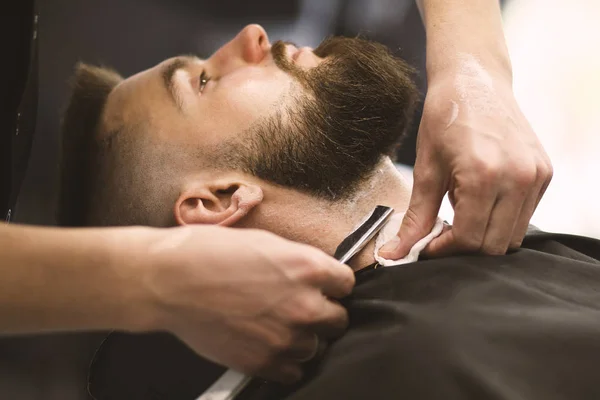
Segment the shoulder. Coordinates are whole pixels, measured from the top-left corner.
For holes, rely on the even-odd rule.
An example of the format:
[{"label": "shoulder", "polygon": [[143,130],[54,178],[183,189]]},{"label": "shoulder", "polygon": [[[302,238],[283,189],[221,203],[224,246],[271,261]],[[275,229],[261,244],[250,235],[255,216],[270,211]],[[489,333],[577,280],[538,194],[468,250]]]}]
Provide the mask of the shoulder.
[{"label": "shoulder", "polygon": [[355,293],[347,302],[351,324],[347,334],[333,344],[308,381],[289,398],[293,400],[331,398],[358,399],[387,399],[393,396],[423,399],[509,399],[514,398],[545,399],[595,398],[600,396],[594,365],[600,354],[600,295],[596,294],[600,281],[600,266],[595,263],[530,249],[524,249],[502,257],[471,256],[433,260],[372,271],[359,278]]}]

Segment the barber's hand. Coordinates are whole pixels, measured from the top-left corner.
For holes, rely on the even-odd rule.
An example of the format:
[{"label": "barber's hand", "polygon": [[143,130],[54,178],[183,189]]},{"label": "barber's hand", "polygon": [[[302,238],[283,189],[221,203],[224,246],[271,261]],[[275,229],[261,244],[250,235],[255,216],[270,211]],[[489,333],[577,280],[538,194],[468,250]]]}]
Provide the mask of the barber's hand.
[{"label": "barber's hand", "polygon": [[519,107],[513,95],[511,79],[508,74],[482,70],[477,65],[462,71],[439,75],[430,82],[418,137],[417,156],[414,171],[414,187],[409,207],[398,234],[400,240],[392,242],[380,253],[384,258],[396,259],[405,256],[416,242],[430,233],[446,191],[454,210],[453,226],[432,242],[426,250],[426,255],[434,257],[457,253],[479,252],[497,255],[506,253],[507,249],[520,247],[532,215],[552,178],[552,165],[542,146]]},{"label": "barber's hand", "polygon": [[317,249],[289,241],[270,233],[256,230],[188,226],[163,230],[148,248],[153,262],[143,280],[152,293],[160,313],[154,328],[173,332],[200,355],[241,372],[283,382],[291,382],[300,379],[302,362],[314,357],[320,344],[343,333],[348,323],[347,312],[342,306],[328,298],[338,299],[350,294],[354,284],[354,276],[351,269]]}]

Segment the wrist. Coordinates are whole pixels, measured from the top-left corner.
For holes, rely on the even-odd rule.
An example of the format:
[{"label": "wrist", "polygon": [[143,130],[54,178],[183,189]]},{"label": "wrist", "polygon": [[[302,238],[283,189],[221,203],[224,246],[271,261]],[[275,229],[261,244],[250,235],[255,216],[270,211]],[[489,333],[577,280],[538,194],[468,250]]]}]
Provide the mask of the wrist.
[{"label": "wrist", "polygon": [[[130,301],[127,312],[129,324],[126,329],[134,331],[172,331],[178,313],[182,307],[186,307],[185,298],[191,294],[185,292],[190,280],[202,283],[208,282],[211,276],[210,272],[217,260],[211,258],[217,229],[224,229],[208,226],[200,227],[185,227],[149,229],[138,236],[134,252],[127,256],[132,269],[126,287],[129,288],[128,295]],[[195,302],[209,304],[201,300],[204,291],[195,286],[193,296]],[[194,262],[190,265],[190,253],[193,249]],[[201,319],[203,315],[196,315],[195,318]],[[197,314],[201,314],[201,310],[197,308]],[[189,242],[194,243],[191,249]]]},{"label": "wrist", "polygon": [[423,16],[427,39],[426,50],[426,63],[427,75],[429,82],[443,76],[455,73],[460,70],[467,55],[472,58],[491,74],[501,76],[512,81],[512,68],[503,32],[501,13],[498,1],[490,0],[467,0],[459,2],[449,2],[445,0],[422,0]]},{"label": "wrist", "polygon": [[148,274],[154,267],[154,260],[150,254],[150,250],[159,233],[158,229],[143,227],[128,227],[111,230],[106,247],[107,251],[107,273],[112,276],[107,279],[113,283],[108,293],[116,299],[116,301],[107,303],[114,304],[118,307],[110,312],[113,322],[111,328],[116,329],[135,332],[151,331],[159,329],[157,306],[152,293],[148,291],[146,283]]},{"label": "wrist", "polygon": [[471,75],[475,72],[483,72],[495,81],[500,80],[512,85],[513,76],[511,63],[509,57],[501,54],[495,55],[488,52],[475,51],[467,52],[458,51],[454,53],[445,55],[443,59],[437,59],[433,56],[427,63],[427,78],[429,87],[439,82],[461,75]]}]

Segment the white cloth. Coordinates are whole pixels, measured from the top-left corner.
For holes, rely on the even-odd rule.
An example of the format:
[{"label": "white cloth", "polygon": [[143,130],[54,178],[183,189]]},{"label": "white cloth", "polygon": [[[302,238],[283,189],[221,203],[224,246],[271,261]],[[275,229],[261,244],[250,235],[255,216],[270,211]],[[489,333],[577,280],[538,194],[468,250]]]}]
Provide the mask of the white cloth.
[{"label": "white cloth", "polygon": [[409,263],[417,261],[422,250],[435,238],[440,235],[443,229],[443,221],[438,217],[431,232],[426,236],[417,242],[411,249],[407,256],[401,259],[393,260],[386,259],[378,255],[380,248],[389,241],[396,242],[400,242],[397,234],[401,225],[405,213],[395,213],[390,219],[386,225],[381,230],[376,239],[374,251],[374,259],[382,266],[392,266]]}]

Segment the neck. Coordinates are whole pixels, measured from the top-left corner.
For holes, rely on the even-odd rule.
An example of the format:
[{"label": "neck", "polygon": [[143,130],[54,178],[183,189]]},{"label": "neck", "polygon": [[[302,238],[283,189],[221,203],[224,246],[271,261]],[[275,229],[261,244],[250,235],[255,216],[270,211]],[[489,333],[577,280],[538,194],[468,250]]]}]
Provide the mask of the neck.
[{"label": "neck", "polygon": [[[338,245],[351,232],[368,216],[377,205],[391,206],[395,212],[403,212],[407,209],[411,191],[408,181],[403,178],[391,161],[387,158],[382,161],[373,174],[361,187],[353,198],[335,203],[318,199],[308,195],[300,194],[297,191],[279,188],[266,188],[263,202],[253,213],[243,226],[247,227],[265,229],[292,240],[308,244],[321,249],[332,256]],[[373,263],[374,239],[348,263],[355,271]]]}]

